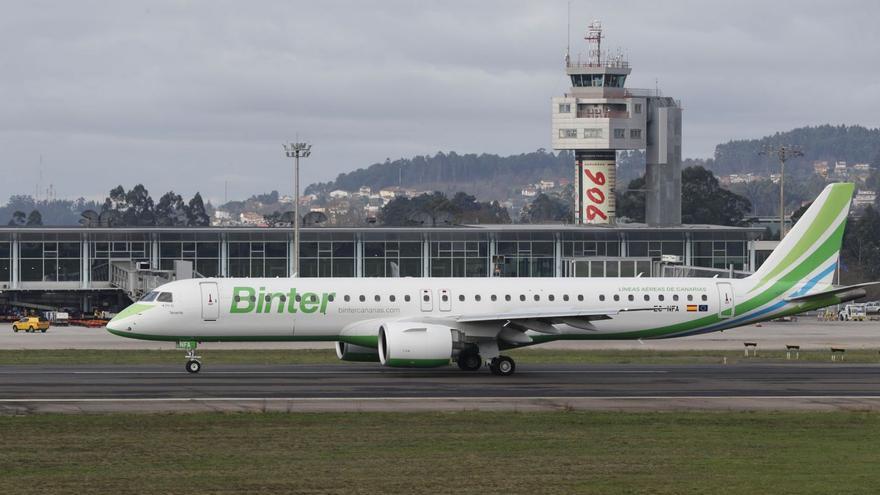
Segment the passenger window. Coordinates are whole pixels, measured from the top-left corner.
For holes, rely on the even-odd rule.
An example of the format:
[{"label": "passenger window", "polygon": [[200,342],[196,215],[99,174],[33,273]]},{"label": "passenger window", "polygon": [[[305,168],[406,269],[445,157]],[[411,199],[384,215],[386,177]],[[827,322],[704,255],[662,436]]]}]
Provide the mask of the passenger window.
[{"label": "passenger window", "polygon": [[567,294],[563,295],[563,301],[569,301],[569,296],[570,295]]},{"label": "passenger window", "polygon": [[600,295],[599,297],[599,301],[605,301],[605,297],[604,295]]},{"label": "passenger window", "polygon": [[646,301],[650,301],[650,295],[646,294],[644,296],[644,300]]},{"label": "passenger window", "polygon": [[465,297],[462,293],[462,295],[459,295],[459,301],[465,301]]},{"label": "passenger window", "polygon": [[389,301],[391,302],[395,302],[396,301],[396,297],[394,295],[390,295],[389,297]]},{"label": "passenger window", "polygon": [[405,302],[410,302],[411,300],[411,299],[410,295],[405,295],[404,298]]},{"label": "passenger window", "polygon": [[679,295],[675,294],[673,296],[673,301],[678,301],[679,299]]},{"label": "passenger window", "polygon": [[551,301],[551,302],[555,300],[555,296],[551,294],[551,295],[548,296],[549,301]]},{"label": "passenger window", "polygon": [[423,297],[423,301],[425,302],[429,302],[430,300],[430,299],[429,295],[425,294]]},{"label": "passenger window", "polygon": [[[447,302],[449,299],[448,295],[444,294],[441,296],[441,300],[444,302]],[[427,296],[425,300],[427,301]]]},{"label": "passenger window", "polygon": [[374,299],[376,302],[380,302],[381,300],[381,299],[380,295],[376,295],[375,294]]},{"label": "passenger window", "polygon": [[582,301],[584,300],[584,296],[581,294],[579,294],[577,298],[578,298],[578,301]]},{"label": "passenger window", "polygon": [[497,301],[497,296],[493,294],[492,296],[491,294],[491,301]]},{"label": "passenger window", "polygon": [[350,300],[350,296],[345,294],[344,299],[345,302],[349,302]]},{"label": "passenger window", "polygon": [[481,301],[481,296],[479,295],[475,295],[474,297],[477,302]]},{"label": "passenger window", "polygon": [[620,300],[620,296],[616,294],[613,297],[614,301],[618,301]]},{"label": "passenger window", "polygon": [[658,300],[660,301],[664,301],[665,298],[664,295],[660,294],[662,295],[658,295]]},{"label": "passenger window", "polygon": [[365,302],[365,298],[366,299],[364,295],[360,295],[359,297],[359,301],[361,302]]},{"label": "passenger window", "polygon": [[689,301],[693,301],[693,295],[689,294],[688,293],[687,300]]},{"label": "passenger window", "polygon": [[634,301],[634,295],[630,294],[629,296],[628,294],[628,300],[630,301]]},{"label": "passenger window", "polygon": [[708,299],[707,295],[703,294],[705,295],[702,295],[701,299],[703,300],[701,301],[707,301]]},{"label": "passenger window", "polygon": [[300,300],[302,299],[300,294],[297,294],[295,297],[295,301],[298,302],[302,301]]},{"label": "passenger window", "polygon": [[249,298],[250,302],[256,302],[256,296],[250,296]]},{"label": "passenger window", "polygon": [[332,293],[328,295],[328,300],[329,302],[333,302],[335,298],[335,294],[333,293]]},{"label": "passenger window", "polygon": [[540,300],[540,296],[537,294],[535,294],[534,297],[534,301],[538,301]]},{"label": "passenger window", "polygon": [[505,295],[505,301],[511,301],[511,296],[508,294],[509,295]]},{"label": "passenger window", "polygon": [[241,301],[241,297],[239,295],[235,295],[233,298],[234,302],[238,303],[239,302]]},{"label": "passenger window", "polygon": [[523,301],[527,300],[526,299],[526,296],[521,294],[520,296],[520,300]]}]

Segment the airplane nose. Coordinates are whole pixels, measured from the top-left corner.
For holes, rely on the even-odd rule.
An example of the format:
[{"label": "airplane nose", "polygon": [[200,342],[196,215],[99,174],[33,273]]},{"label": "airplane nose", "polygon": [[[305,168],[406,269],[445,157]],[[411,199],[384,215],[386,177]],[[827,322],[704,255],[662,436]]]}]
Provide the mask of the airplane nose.
[{"label": "airplane nose", "polygon": [[123,310],[110,320],[106,325],[106,329],[112,333],[125,332],[131,331],[131,327],[136,323],[137,317],[145,311],[153,307],[152,305],[140,303],[134,303]]}]

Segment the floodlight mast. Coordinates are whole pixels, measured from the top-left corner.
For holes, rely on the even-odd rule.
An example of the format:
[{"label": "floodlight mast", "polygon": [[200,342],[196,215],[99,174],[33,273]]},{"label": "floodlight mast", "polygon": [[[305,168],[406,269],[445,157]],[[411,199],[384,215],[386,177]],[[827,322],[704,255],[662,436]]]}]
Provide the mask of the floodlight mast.
[{"label": "floodlight mast", "polygon": [[295,168],[294,189],[294,234],[293,275],[298,276],[300,268],[299,257],[300,259],[300,234],[299,197],[299,162],[300,158],[306,158],[310,156],[311,144],[303,142],[296,142],[282,145],[287,158],[294,158]]},{"label": "floodlight mast", "polygon": [[802,157],[803,153],[798,146],[786,145],[776,146],[770,145],[766,145],[759,153],[759,155],[771,156],[775,156],[778,160],[780,164],[780,219],[780,243],[785,236],[784,211],[784,184],[785,162],[791,158]]}]

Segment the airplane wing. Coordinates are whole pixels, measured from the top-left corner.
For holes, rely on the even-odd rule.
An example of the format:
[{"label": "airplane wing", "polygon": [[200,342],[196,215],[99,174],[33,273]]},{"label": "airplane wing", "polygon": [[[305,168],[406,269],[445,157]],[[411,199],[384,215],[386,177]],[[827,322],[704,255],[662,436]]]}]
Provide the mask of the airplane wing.
[{"label": "airplane wing", "polygon": [[643,311],[654,311],[655,307],[646,307],[644,308],[614,308],[594,310],[588,310],[573,308],[561,309],[528,310],[500,313],[473,314],[460,316],[454,319],[458,322],[466,323],[529,320],[552,320],[576,318],[586,320],[601,320],[610,318],[624,312]]},{"label": "airplane wing", "polygon": [[874,282],[870,282],[846,286],[837,287],[827,290],[802,296],[792,297],[785,300],[788,302],[812,302],[829,296],[836,295],[843,296],[845,301],[856,299],[865,295],[864,288],[876,285],[880,285],[880,280]]}]

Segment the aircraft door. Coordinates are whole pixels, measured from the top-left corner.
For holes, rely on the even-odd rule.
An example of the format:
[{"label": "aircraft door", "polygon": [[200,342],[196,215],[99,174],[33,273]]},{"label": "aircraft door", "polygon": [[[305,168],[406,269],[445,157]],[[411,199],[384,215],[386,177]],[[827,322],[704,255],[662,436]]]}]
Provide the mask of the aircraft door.
[{"label": "aircraft door", "polygon": [[218,286],[216,282],[202,282],[200,285],[201,295],[202,317],[204,321],[215,321],[219,318]]},{"label": "aircraft door", "polygon": [[717,283],[719,298],[719,318],[729,318],[734,316],[735,307],[734,294],[731,283],[724,282]]},{"label": "aircraft door", "polygon": [[440,299],[439,304],[439,311],[451,311],[451,295],[449,289],[439,289],[439,296]]},{"label": "aircraft door", "polygon": [[421,311],[426,312],[433,311],[432,296],[432,291],[429,289],[422,289],[420,296],[420,303]]}]

